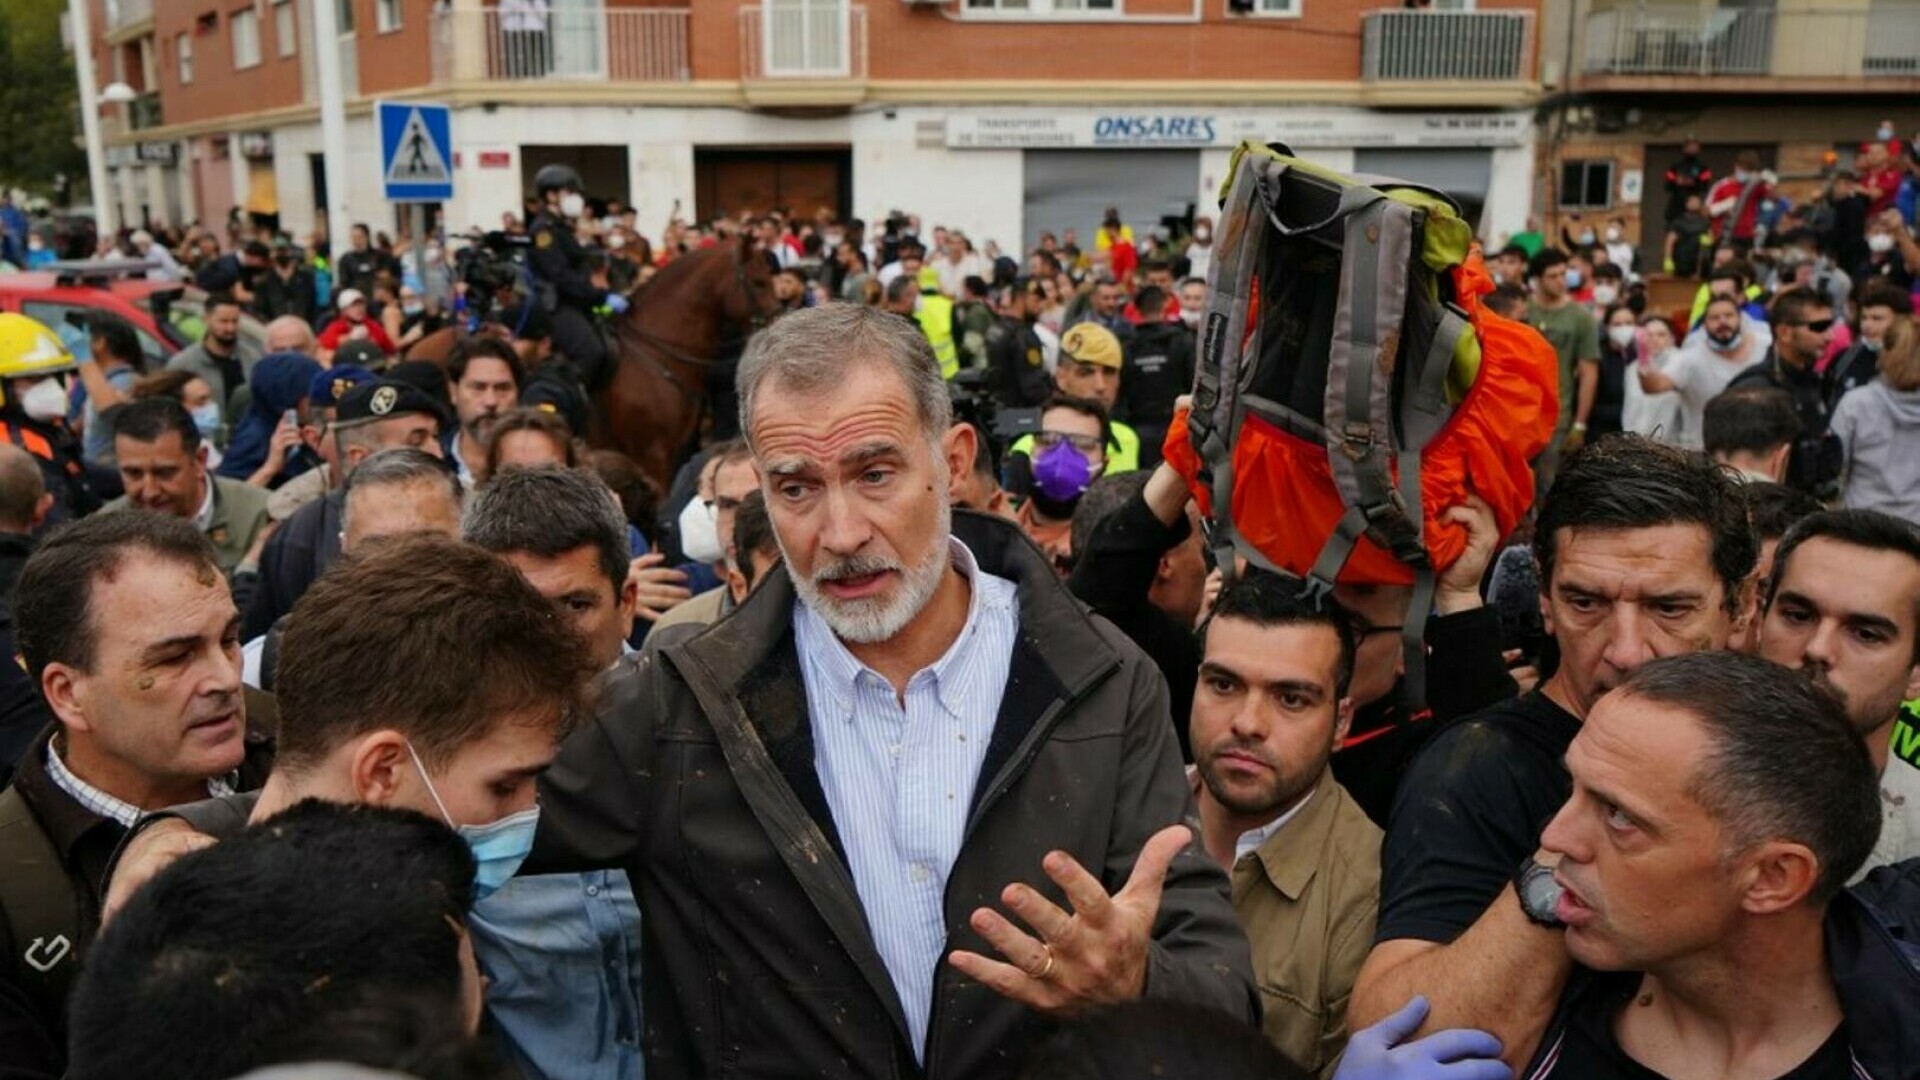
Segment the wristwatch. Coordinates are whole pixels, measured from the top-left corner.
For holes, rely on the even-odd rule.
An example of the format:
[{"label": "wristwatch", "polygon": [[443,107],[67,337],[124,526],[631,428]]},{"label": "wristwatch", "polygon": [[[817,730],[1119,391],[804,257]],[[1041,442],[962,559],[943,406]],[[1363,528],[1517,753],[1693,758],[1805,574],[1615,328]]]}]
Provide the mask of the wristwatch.
[{"label": "wristwatch", "polygon": [[1541,865],[1530,856],[1522,863],[1513,880],[1520,906],[1530,921],[1537,925],[1554,929],[1562,928],[1565,924],[1557,917],[1556,909],[1563,890],[1554,879],[1552,868]]}]

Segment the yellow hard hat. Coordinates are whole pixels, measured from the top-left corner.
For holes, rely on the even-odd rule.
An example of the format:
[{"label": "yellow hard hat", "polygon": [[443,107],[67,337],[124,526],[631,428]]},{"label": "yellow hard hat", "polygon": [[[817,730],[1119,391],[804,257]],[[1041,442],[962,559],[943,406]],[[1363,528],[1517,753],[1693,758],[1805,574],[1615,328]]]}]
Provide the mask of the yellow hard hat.
[{"label": "yellow hard hat", "polygon": [[40,322],[28,316],[9,312],[0,312],[0,379],[33,378],[73,371],[76,367],[76,360],[57,334]]}]

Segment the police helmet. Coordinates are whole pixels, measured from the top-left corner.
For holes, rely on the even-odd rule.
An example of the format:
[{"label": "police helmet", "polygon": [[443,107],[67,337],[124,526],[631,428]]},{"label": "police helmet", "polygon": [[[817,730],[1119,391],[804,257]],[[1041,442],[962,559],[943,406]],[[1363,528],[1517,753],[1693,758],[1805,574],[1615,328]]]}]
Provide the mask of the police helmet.
[{"label": "police helmet", "polygon": [[556,163],[544,166],[535,174],[534,183],[536,195],[543,198],[551,191],[571,191],[584,193],[584,183],[577,169],[569,165]]}]

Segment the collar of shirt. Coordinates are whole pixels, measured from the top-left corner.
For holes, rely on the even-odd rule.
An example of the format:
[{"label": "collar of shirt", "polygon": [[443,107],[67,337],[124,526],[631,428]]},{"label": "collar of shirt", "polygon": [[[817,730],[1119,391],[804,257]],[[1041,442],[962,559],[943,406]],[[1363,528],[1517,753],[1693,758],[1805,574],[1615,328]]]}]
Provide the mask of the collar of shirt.
[{"label": "collar of shirt", "polygon": [[[822,673],[828,676],[824,688],[830,696],[834,716],[847,724],[853,721],[852,701],[854,688],[863,673],[885,682],[884,678],[856,658],[817,612],[796,598],[796,628],[801,651],[816,650]],[[969,611],[961,633],[938,661],[912,676],[914,680],[930,675],[941,704],[951,716],[961,716],[965,705],[960,697],[965,689],[958,680],[947,678],[958,656],[963,653],[980,620],[983,603],[1007,604],[1011,598],[1000,594],[989,600],[989,590],[981,587],[979,568],[970,550],[958,538],[948,538],[951,563],[970,583]]]},{"label": "collar of shirt", "polygon": [[216,479],[209,470],[205,478],[205,489],[202,502],[194,518],[195,527],[204,534],[211,528],[214,517],[215,489]]},{"label": "collar of shirt", "polygon": [[1308,794],[1287,811],[1266,825],[1241,833],[1235,844],[1235,863],[1255,852],[1274,836],[1312,801],[1315,792],[1309,790]]},{"label": "collar of shirt", "polygon": [[[54,783],[84,807],[127,828],[131,828],[144,813],[141,809],[94,787],[74,774],[65,765],[57,746],[58,740],[49,740],[46,753],[48,773]],[[220,797],[235,794],[234,776],[211,779],[207,785],[209,796]]]}]

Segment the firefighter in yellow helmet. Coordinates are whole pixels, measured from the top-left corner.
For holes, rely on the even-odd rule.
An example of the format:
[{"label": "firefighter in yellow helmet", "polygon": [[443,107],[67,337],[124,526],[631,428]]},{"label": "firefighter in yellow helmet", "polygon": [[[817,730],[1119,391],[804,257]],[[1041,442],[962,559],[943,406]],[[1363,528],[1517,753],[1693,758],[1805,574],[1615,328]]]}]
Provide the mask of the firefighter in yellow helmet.
[{"label": "firefighter in yellow helmet", "polygon": [[0,311],[0,438],[24,449],[38,461],[54,504],[47,521],[56,522],[91,513],[102,505],[81,456],[79,441],[65,423],[69,409],[68,380],[78,364],[56,333],[30,317]]}]

